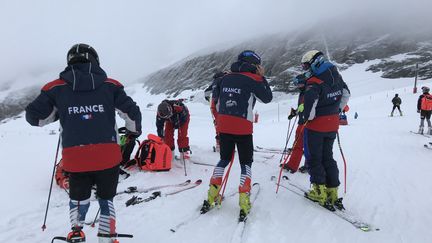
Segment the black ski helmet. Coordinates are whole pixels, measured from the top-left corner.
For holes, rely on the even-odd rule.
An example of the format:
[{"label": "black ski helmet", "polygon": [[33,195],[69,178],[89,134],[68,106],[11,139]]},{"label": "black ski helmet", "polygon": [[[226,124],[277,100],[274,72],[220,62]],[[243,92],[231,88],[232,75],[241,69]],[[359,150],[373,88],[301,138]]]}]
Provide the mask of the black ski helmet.
[{"label": "black ski helmet", "polygon": [[86,63],[90,62],[95,64],[100,65],[98,55],[94,48],[89,45],[81,43],[80,44],[76,44],[70,48],[70,49],[67,54],[67,64],[69,65],[79,63]]},{"label": "black ski helmet", "polygon": [[162,118],[165,119],[169,118],[173,115],[173,111],[171,106],[167,101],[163,101],[163,102],[159,104],[157,111],[157,115]]},{"label": "black ski helmet", "polygon": [[423,93],[428,93],[430,90],[430,88],[425,86],[424,86],[421,88]]},{"label": "black ski helmet", "polygon": [[246,51],[242,51],[238,56],[238,61],[246,62],[251,64],[260,65],[261,63],[261,57],[253,51],[249,50],[244,50]]}]

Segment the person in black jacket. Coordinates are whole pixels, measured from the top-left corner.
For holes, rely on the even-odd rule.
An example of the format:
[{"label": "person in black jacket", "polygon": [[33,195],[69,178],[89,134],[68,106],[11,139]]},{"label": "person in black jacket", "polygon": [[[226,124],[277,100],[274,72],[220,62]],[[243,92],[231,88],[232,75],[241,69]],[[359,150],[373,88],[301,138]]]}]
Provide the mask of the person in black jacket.
[{"label": "person in black jacket", "polygon": [[306,89],[304,95],[304,103],[303,120],[305,128],[304,131],[304,152],[308,167],[312,189],[304,195],[310,199],[318,202],[322,205],[331,208],[337,207],[343,208],[342,201],[338,199],[339,173],[336,161],[334,160],[332,150],[339,126],[339,113],[346,105],[350,96],[349,89],[335,66],[325,58],[322,52],[313,50],[306,53],[302,58],[302,66],[305,71],[309,71],[311,75],[306,82]]},{"label": "person in black jacket", "polygon": [[394,98],[392,100],[393,106],[391,114],[392,117],[396,108],[397,108],[400,114],[400,116],[402,116],[402,112],[400,108],[400,106],[402,102],[401,98],[397,95],[399,94],[395,94]]},{"label": "person in black jacket", "polygon": [[201,211],[203,214],[214,207],[217,202],[219,193],[221,186],[225,168],[230,162],[234,155],[236,145],[238,151],[241,169],[241,174],[239,190],[240,219],[244,219],[250,211],[251,206],[250,201],[251,179],[251,168],[253,160],[253,114],[252,110],[255,104],[257,99],[264,103],[269,103],[273,98],[271,90],[267,81],[264,76],[264,69],[261,65],[261,58],[253,51],[247,50],[240,53],[236,62],[231,65],[231,72],[216,80],[213,90],[212,98],[217,110],[216,122],[220,140],[220,160],[214,170],[210,183],[207,200],[204,201]]},{"label": "person in black jacket", "polygon": [[159,137],[163,138],[164,142],[173,150],[175,149],[174,140],[174,130],[177,129],[178,131],[177,143],[179,152],[181,153],[182,158],[186,159],[190,159],[190,150],[188,132],[188,127],[190,119],[189,111],[187,107],[182,100],[163,100],[158,106],[156,120],[157,133]]},{"label": "person in black jacket", "polygon": [[114,79],[108,78],[104,70],[100,67],[99,58],[96,51],[90,46],[85,44],[75,44],[67,54],[67,68],[60,74],[60,78],[48,83],[43,87],[39,96],[26,107],[26,120],[33,126],[43,126],[59,119],[62,129],[61,136],[63,169],[69,173],[70,219],[72,230],[67,237],[68,242],[80,242],[85,241],[85,235],[82,230],[86,214],[90,205],[91,189],[96,184],[100,208],[100,216],[98,234],[100,243],[112,243],[116,241],[116,220],[113,199],[116,193],[119,173],[119,164],[122,159],[116,128],[115,111],[126,121],[126,133],[130,136],[138,137],[141,133],[141,113],[139,108],[136,104],[125,92],[122,84]]}]

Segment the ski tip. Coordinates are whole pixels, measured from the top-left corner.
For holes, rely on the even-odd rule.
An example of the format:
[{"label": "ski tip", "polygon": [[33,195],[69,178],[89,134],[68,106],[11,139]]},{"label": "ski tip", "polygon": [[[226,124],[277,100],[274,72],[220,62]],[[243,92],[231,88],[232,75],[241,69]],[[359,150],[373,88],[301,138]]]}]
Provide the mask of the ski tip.
[{"label": "ski tip", "polygon": [[261,185],[257,182],[253,183],[253,186],[257,186]]},{"label": "ski tip", "polygon": [[171,229],[169,230],[173,233],[177,232],[175,231],[177,230]]},{"label": "ski tip", "polygon": [[282,178],[285,180],[289,180],[288,176],[284,175]]},{"label": "ski tip", "polygon": [[185,183],[190,183],[192,181],[189,179],[185,181],[187,182]]},{"label": "ski tip", "polygon": [[202,179],[198,179],[195,183],[196,184],[201,184],[202,183]]}]

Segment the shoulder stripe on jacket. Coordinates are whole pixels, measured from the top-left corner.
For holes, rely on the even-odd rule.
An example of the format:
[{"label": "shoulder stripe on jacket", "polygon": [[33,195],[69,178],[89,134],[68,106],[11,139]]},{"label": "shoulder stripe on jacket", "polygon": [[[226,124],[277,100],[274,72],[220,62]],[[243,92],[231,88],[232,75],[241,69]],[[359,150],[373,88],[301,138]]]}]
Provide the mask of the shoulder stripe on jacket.
[{"label": "shoulder stripe on jacket", "polygon": [[320,84],[324,82],[322,80],[317,78],[318,77],[312,77],[307,80],[307,84]]},{"label": "shoulder stripe on jacket", "polygon": [[263,77],[260,75],[248,72],[239,72],[241,73],[237,73],[245,76],[246,76],[253,79],[254,80],[258,82],[262,82],[263,81]]},{"label": "shoulder stripe on jacket", "polygon": [[57,86],[67,85],[66,84],[66,82],[64,80],[58,79],[56,80],[55,80],[44,85],[42,88],[43,91],[47,91]]},{"label": "shoulder stripe on jacket", "polygon": [[111,83],[117,86],[122,87],[124,86],[118,81],[110,78],[107,78],[107,80],[105,82]]}]

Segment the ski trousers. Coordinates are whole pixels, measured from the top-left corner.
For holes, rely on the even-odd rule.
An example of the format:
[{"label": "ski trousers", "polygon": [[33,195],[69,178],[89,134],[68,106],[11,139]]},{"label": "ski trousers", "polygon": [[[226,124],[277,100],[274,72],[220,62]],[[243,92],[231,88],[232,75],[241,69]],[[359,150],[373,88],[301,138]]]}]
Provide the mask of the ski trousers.
[{"label": "ski trousers", "polygon": [[248,135],[237,135],[221,133],[219,134],[220,140],[220,160],[214,169],[210,184],[221,185],[223,176],[225,168],[230,162],[237,145],[237,147],[241,169],[240,183],[239,188],[239,192],[243,192],[247,193],[250,192],[251,186],[251,168],[253,160],[253,138],[252,134]]},{"label": "ski trousers", "polygon": [[303,154],[303,129],[304,125],[298,125],[296,129],[296,133],[294,143],[295,143],[288,162],[287,161],[287,165],[291,170],[296,171],[298,170]]},{"label": "ski trousers", "polygon": [[336,161],[333,158],[333,153],[332,151],[337,132],[319,132],[304,128],[304,151],[305,157],[307,161],[309,174],[310,174],[310,182],[317,184],[323,184],[329,187],[337,187],[340,185],[339,176],[339,172]]},{"label": "ski trousers", "polygon": [[[185,152],[190,150],[189,144],[188,131],[188,127],[190,119],[189,116],[185,123],[180,126],[177,130],[178,130],[177,144],[180,152]],[[164,142],[173,150],[175,149],[174,140],[174,131],[175,129],[173,123],[169,121],[165,121],[165,129]]]}]

